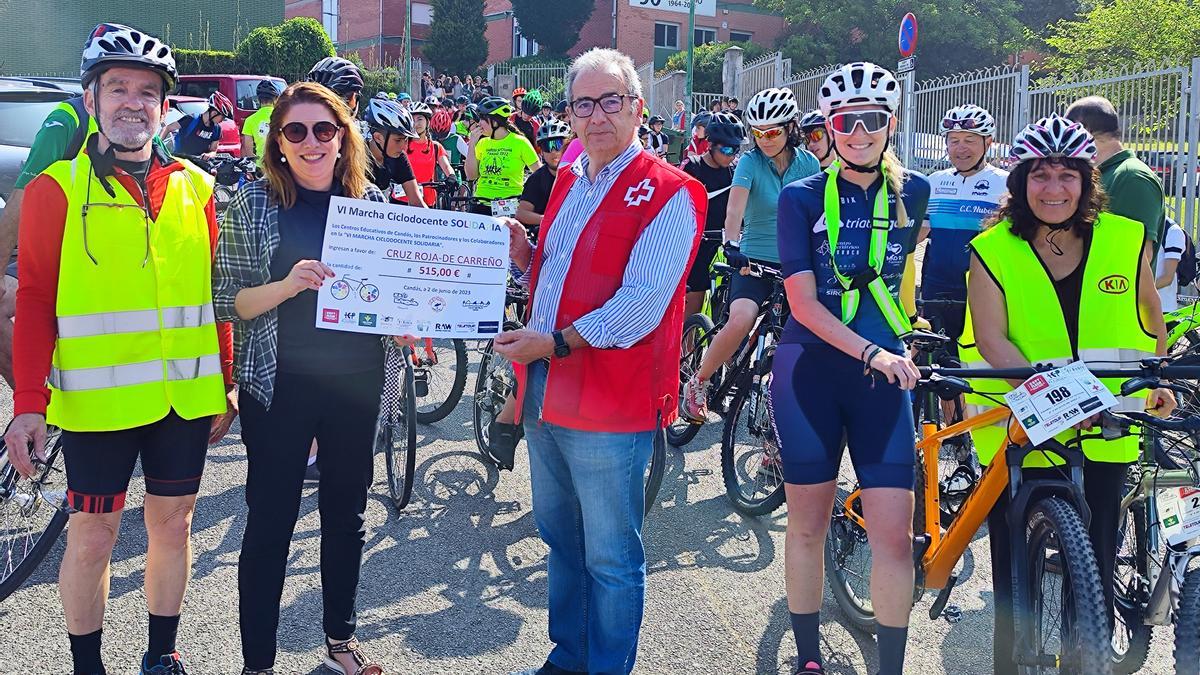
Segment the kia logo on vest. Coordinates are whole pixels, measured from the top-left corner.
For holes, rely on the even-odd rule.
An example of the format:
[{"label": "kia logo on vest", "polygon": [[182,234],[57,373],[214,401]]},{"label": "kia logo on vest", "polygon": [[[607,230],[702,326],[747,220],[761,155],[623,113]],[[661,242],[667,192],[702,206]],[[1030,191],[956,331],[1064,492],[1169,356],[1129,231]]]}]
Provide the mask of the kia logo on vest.
[{"label": "kia logo on vest", "polygon": [[1129,287],[1129,282],[1126,276],[1120,275],[1109,275],[1099,281],[1098,286],[1099,290],[1108,294],[1120,294],[1126,292]]}]

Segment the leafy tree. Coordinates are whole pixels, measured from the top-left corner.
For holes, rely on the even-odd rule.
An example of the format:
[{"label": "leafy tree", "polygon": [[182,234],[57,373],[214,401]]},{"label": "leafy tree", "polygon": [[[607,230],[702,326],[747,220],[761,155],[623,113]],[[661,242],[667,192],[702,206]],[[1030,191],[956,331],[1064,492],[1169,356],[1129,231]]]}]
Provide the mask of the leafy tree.
[{"label": "leafy tree", "polygon": [[310,17],[296,17],[276,26],[265,26],[254,29],[237,47],[236,56],[249,73],[280,76],[289,81],[301,80],[316,62],[325,57],[336,55],[333,44],[320,23]]},{"label": "leafy tree", "polygon": [[1100,4],[1076,21],[1062,21],[1054,25],[1046,42],[1054,51],[1047,65],[1060,76],[1080,75],[1101,65],[1106,67],[1139,65],[1148,61],[1189,59],[1200,53],[1200,5],[1193,0],[1115,0],[1110,4]]},{"label": "leafy tree", "polygon": [[1082,8],[1082,0],[1040,0],[1036,2],[1023,2],[1017,13],[1017,18],[1034,36],[1045,37],[1054,25],[1063,20],[1070,20],[1076,18]]},{"label": "leafy tree", "polygon": [[1017,18],[1020,5],[1016,0],[963,0],[953,3],[924,0],[901,2],[897,0],[756,0],[757,5],[782,13],[789,21],[791,30],[780,46],[785,56],[793,59],[793,72],[832,63],[869,60],[891,68],[898,58],[897,37],[899,22],[906,12],[912,11],[919,19],[918,73],[922,78],[959,72],[997,64],[1021,42],[1025,30]]},{"label": "leafy tree", "polygon": [[536,41],[548,54],[562,56],[578,42],[580,31],[591,15],[595,6],[594,0],[512,0],[513,11],[522,34]]},{"label": "leafy tree", "polygon": [[429,40],[422,48],[423,55],[428,58],[437,70],[443,72],[458,73],[475,72],[486,60],[488,47],[485,38],[484,0],[432,0],[433,17]]},{"label": "leafy tree", "polygon": [[[711,93],[722,93],[722,73],[725,51],[730,47],[736,45],[744,50],[744,61],[748,62],[762,55],[767,49],[753,43],[712,42],[696,46],[693,55],[693,91]],[[664,70],[668,72],[686,69],[686,50],[670,55],[664,65]]]}]

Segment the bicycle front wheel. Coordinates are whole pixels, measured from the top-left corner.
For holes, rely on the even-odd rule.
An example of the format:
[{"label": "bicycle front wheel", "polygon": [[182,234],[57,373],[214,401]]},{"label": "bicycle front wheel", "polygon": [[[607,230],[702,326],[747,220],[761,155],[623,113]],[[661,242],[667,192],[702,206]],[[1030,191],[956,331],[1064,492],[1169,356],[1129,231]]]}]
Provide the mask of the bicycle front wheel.
[{"label": "bicycle front wheel", "polygon": [[[489,341],[483,351],[478,369],[473,398],[473,425],[477,447],[484,458],[492,464],[499,466],[499,462],[495,459],[491,448],[490,437],[491,426],[503,409],[507,401],[516,395],[516,383],[514,369],[510,361],[494,352],[493,343]],[[510,330],[520,325],[506,321],[504,330]]]},{"label": "bicycle front wheel", "polygon": [[770,371],[762,375],[752,375],[750,386],[738,390],[731,402],[724,426],[721,455],[722,475],[727,496],[738,511],[753,516],[769,515],[784,502],[784,480],[780,452],[770,410]]},{"label": "bicycle front wheel", "polygon": [[1026,518],[1026,562],[1030,576],[1027,588],[1015,590],[1024,594],[1025,616],[1016,616],[1018,636],[1027,630],[1035,657],[1042,663],[1057,663],[1059,667],[1039,666],[1021,666],[1024,673],[1068,672],[1104,675],[1112,672],[1112,646],[1104,609],[1104,597],[1093,547],[1078,513],[1072,505],[1057,497],[1050,497],[1033,504]]},{"label": "bicycle front wheel", "polygon": [[442,420],[450,414],[461,400],[465,388],[468,366],[467,347],[462,339],[432,338],[423,344],[418,343],[416,350],[419,363],[417,377],[424,380],[421,395],[416,400],[416,419],[419,423],[428,424]]},{"label": "bicycle front wheel", "polygon": [[52,426],[48,431],[46,446],[46,463],[32,480],[20,476],[9,461],[6,445],[0,439],[0,602],[19,588],[38,566],[58,538],[68,520],[64,466],[61,450],[61,432]]},{"label": "bicycle front wheel", "polygon": [[[694,314],[686,319],[682,333],[682,348],[680,364],[680,379],[679,400],[682,401],[684,386],[699,369],[714,332],[713,324],[710,318],[703,314]],[[703,425],[694,423],[680,415],[666,430],[666,440],[672,447],[681,447],[693,440]]]},{"label": "bicycle front wheel", "polygon": [[665,431],[658,431],[655,436],[652,454],[646,469],[644,484],[645,500],[643,513],[647,515],[656,502],[661,486],[665,469],[666,455],[666,442]]},{"label": "bicycle front wheel", "polygon": [[376,435],[376,449],[382,449],[385,454],[389,492],[394,507],[398,510],[404,509],[410,501],[414,480],[416,452],[416,432],[415,379],[410,350],[405,348],[402,353],[402,365],[396,375],[398,381],[394,384],[398,391],[392,396],[387,410],[381,413]]}]

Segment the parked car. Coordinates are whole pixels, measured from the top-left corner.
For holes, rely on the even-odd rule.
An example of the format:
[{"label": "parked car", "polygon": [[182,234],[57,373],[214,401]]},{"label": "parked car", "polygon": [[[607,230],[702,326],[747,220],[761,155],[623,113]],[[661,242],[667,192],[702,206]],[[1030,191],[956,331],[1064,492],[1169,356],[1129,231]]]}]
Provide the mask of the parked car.
[{"label": "parked car", "polygon": [[[1184,169],[1183,164],[1184,159],[1181,153],[1177,151],[1152,150],[1137,153],[1151,169],[1161,180],[1165,195],[1170,196],[1175,195],[1178,188],[1177,182],[1181,173]],[[1200,184],[1200,166],[1197,166],[1196,175],[1191,184]]]},{"label": "parked car", "polygon": [[[188,96],[172,95],[167,97],[171,108],[164,116],[162,123],[164,127],[176,121],[185,115],[193,116],[203,114],[208,108],[207,99]],[[240,157],[241,148],[240,141],[240,127],[232,120],[226,119],[221,124],[221,132],[217,152],[222,153],[227,153],[235,157]],[[162,138],[168,148],[174,149],[174,133],[170,136]]]},{"label": "parked car", "polygon": [[287,83],[281,78],[247,75],[205,74],[203,75],[183,75],[179,77],[177,95],[206,99],[215,91],[219,91],[225,95],[234,103],[236,128],[240,130],[244,119],[259,108],[256,90],[258,83],[265,79],[274,80],[282,89]]},{"label": "parked car", "polygon": [[0,124],[0,199],[7,200],[35,137],[49,113],[62,101],[72,97],[71,93],[60,88],[37,84],[21,78],[0,78],[0,117],[5,123]]},{"label": "parked car", "polygon": [[[946,150],[946,142],[945,137],[939,134],[923,133],[915,133],[915,144],[912,164],[909,168],[927,175],[939,170],[952,168]],[[1006,170],[1010,163],[1009,156],[1011,146],[1007,144],[993,141],[987,153],[987,160],[993,165]]]}]

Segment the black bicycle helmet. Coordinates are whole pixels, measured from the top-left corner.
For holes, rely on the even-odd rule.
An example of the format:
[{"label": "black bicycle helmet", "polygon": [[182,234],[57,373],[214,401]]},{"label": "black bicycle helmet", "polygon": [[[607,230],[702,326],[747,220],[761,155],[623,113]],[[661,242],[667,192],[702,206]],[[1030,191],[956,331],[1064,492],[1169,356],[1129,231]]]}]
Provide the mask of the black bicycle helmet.
[{"label": "black bicycle helmet", "polygon": [[651,130],[648,126],[644,125],[640,125],[638,131],[638,137],[644,137],[648,136],[651,132]]},{"label": "black bicycle helmet", "polygon": [[691,126],[693,127],[702,126],[706,127],[711,123],[713,115],[710,111],[701,111],[694,116]]},{"label": "black bicycle helmet", "polygon": [[469,99],[466,95],[461,95],[454,99],[454,104],[459,105],[469,104]]},{"label": "black bicycle helmet", "polygon": [[256,88],[256,96],[260,99],[275,99],[280,95],[282,89],[276,81],[268,79],[260,80]]},{"label": "black bicycle helmet", "polygon": [[745,142],[746,136],[745,127],[737,116],[727,112],[712,114],[711,120],[706,127],[706,137],[714,145],[740,146]]},{"label": "black bicycle helmet", "polygon": [[649,120],[649,125],[653,125],[657,123],[666,123],[666,119],[659,115],[653,115]]},{"label": "black bicycle helmet", "polygon": [[373,131],[377,130],[387,133],[396,133],[411,139],[418,137],[413,128],[413,122],[410,113],[397,103],[387,99],[374,98],[369,101],[365,116],[368,127]]},{"label": "black bicycle helmet", "polygon": [[554,112],[558,114],[565,114],[568,109],[568,105],[566,100],[561,100],[556,104],[554,108]]},{"label": "black bicycle helmet", "polygon": [[122,66],[146,67],[158,73],[165,81],[165,92],[175,88],[178,76],[172,50],[168,45],[154,37],[130,27],[114,23],[101,23],[94,28],[85,43],[82,53],[80,72],[81,85],[85,88],[104,71],[113,66]]},{"label": "black bicycle helmet", "polygon": [[306,79],[323,85],[335,92],[338,96],[345,97],[361,91],[364,85],[360,70],[355,64],[344,58],[334,56],[321,59],[313,66]]},{"label": "black bicycle helmet", "polygon": [[477,107],[478,113],[481,117],[485,116],[498,117],[506,119],[513,115],[514,111],[509,101],[501,97],[495,96],[490,96],[483,99],[478,103]]}]

